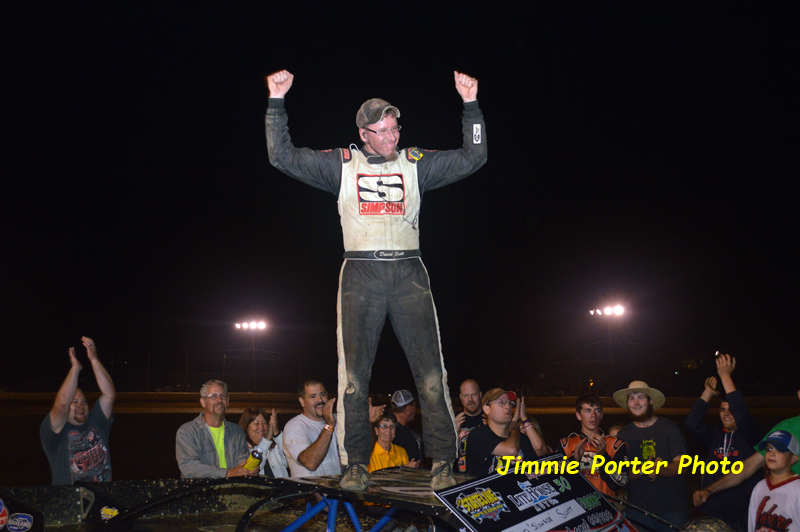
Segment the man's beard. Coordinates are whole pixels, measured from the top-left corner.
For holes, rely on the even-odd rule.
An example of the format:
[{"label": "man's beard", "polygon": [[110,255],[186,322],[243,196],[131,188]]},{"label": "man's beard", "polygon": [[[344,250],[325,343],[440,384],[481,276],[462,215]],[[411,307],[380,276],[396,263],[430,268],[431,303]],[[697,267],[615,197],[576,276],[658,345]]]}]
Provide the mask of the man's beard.
[{"label": "man's beard", "polygon": [[647,421],[653,417],[653,405],[649,402],[644,413],[638,415],[631,413],[629,414],[634,422],[643,422]]},{"label": "man's beard", "polygon": [[393,149],[393,151],[385,156],[384,157],[387,162],[392,162],[398,159],[399,155],[397,151]]}]

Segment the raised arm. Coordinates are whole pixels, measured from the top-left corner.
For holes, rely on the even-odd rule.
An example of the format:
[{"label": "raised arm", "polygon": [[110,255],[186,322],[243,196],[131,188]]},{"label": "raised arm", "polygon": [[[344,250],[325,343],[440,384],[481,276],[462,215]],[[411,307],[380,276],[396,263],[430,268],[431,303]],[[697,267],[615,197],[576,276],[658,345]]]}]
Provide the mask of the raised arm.
[{"label": "raised arm", "polygon": [[338,150],[319,151],[306,148],[298,148],[293,145],[289,133],[287,112],[284,106],[284,98],[293,83],[293,75],[284,69],[264,77],[269,94],[269,103],[265,118],[265,127],[269,160],[272,165],[282,172],[306,184],[338,195],[341,181],[341,169],[344,151]]},{"label": "raised arm", "polygon": [[77,359],[75,352],[75,348],[71,347],[68,351],[71,364],[70,370],[65,380],[57,393],[55,401],[50,413],[50,422],[53,432],[58,433],[62,430],[68,419],[70,410],[70,405],[75,397],[78,386],[78,379],[82,366]]},{"label": "raised arm", "polygon": [[[328,451],[333,436],[335,431],[323,429],[317,439],[297,456],[297,461],[305,468],[311,471],[315,471],[320,465],[324,459]],[[323,416],[327,425],[331,427],[335,427],[336,421],[333,411],[333,406],[336,400],[335,398],[328,401],[323,408]]]},{"label": "raised arm", "polygon": [[706,379],[704,385],[704,389],[699,399],[693,406],[686,418],[685,423],[685,427],[694,440],[704,447],[708,447],[713,440],[715,429],[709,426],[703,419],[709,408],[709,403],[712,397],[719,393],[715,390],[717,383],[717,379],[713,376]]},{"label": "raised arm", "polygon": [[421,156],[416,162],[420,187],[423,192],[436,189],[456,182],[476,172],[487,160],[487,151],[486,130],[483,116],[477,100],[477,80],[463,73],[454,72],[455,86],[464,103],[464,111],[462,117],[462,145],[460,149],[438,151],[421,149],[417,150]]},{"label": "raised arm", "polygon": [[265,81],[269,94],[269,98],[278,98],[283,99],[291,87],[292,85],[294,76],[286,70],[281,70],[265,76]]},{"label": "raised arm", "polygon": [[454,71],[455,86],[464,103],[472,102],[477,100],[478,84],[477,79],[471,77],[466,74]]},{"label": "raised arm", "polygon": [[96,345],[93,340],[87,337],[82,337],[82,344],[86,347],[88,359],[91,363],[101,394],[98,400],[102,410],[107,419],[111,419],[115,397],[115,388],[112,380],[109,374],[97,356],[97,352]]},{"label": "raised arm", "polygon": [[736,388],[732,380],[731,375],[736,365],[736,359],[727,354],[721,354],[716,357],[716,361],[717,371],[726,394],[734,392]]},{"label": "raised arm", "polygon": [[735,386],[732,380],[731,375],[736,366],[736,359],[726,354],[716,358],[717,367],[719,375],[725,389],[730,412],[733,416],[737,426],[737,430],[744,438],[749,445],[755,445],[761,440],[763,433],[758,424],[751,416],[742,394]]}]

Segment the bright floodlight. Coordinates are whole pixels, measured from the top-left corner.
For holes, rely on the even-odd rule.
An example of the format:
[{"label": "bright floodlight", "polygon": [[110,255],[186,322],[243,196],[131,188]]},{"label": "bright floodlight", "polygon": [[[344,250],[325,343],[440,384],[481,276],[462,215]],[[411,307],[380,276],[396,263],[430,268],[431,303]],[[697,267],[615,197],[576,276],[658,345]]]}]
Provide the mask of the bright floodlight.
[{"label": "bright floodlight", "polygon": [[262,321],[258,323],[258,328],[261,329],[265,329],[266,327],[266,323]]},{"label": "bright floodlight", "polygon": [[619,315],[623,314],[624,310],[622,306],[620,305],[618,305],[613,308],[614,314]]},{"label": "bright floodlight", "polygon": [[239,329],[243,326],[239,323],[236,323],[235,327],[238,329]]},{"label": "bright floodlight", "polygon": [[602,315],[602,311],[599,309],[597,309],[596,312],[598,315]]},{"label": "bright floodlight", "polygon": [[614,310],[610,307],[606,307],[604,310],[605,314],[608,315],[612,313],[613,311]]},{"label": "bright floodlight", "polygon": [[257,328],[257,323],[253,321],[252,323],[251,321],[249,325],[251,329],[253,329]]},{"label": "bright floodlight", "polygon": [[594,315],[595,311],[594,310],[590,310],[590,315]]},{"label": "bright floodlight", "polygon": [[245,330],[246,329],[249,327],[248,323],[243,323],[242,326]]}]

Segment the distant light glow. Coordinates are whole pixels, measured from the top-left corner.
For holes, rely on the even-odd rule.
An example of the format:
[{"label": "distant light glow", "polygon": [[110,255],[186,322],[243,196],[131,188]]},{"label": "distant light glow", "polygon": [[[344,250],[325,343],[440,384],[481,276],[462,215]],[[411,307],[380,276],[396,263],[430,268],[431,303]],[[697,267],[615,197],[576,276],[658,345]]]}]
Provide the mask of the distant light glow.
[{"label": "distant light glow", "polygon": [[623,314],[625,309],[622,305],[617,305],[613,307],[609,306],[604,308],[604,310],[599,309],[591,310],[589,311],[592,316],[596,315],[601,316],[605,315],[608,316],[614,315],[619,316]]},{"label": "distant light glow", "polygon": [[247,329],[255,331],[256,330],[263,330],[267,328],[267,324],[264,320],[256,322],[257,321],[244,322],[235,324],[236,329],[243,329],[247,330]]}]

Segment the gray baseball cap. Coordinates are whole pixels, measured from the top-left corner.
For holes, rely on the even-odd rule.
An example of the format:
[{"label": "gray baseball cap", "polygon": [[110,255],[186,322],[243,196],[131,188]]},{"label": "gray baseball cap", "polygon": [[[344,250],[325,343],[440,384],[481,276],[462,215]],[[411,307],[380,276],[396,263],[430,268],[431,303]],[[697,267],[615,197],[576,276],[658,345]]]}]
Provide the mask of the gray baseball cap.
[{"label": "gray baseball cap", "polygon": [[356,123],[359,128],[363,128],[367,126],[381,121],[387,112],[393,111],[397,119],[401,116],[398,108],[379,98],[374,98],[364,102],[358,111],[356,118]]},{"label": "gray baseball cap", "polygon": [[414,402],[414,398],[410,391],[403,389],[393,392],[391,399],[391,403],[394,408],[399,408]]}]

